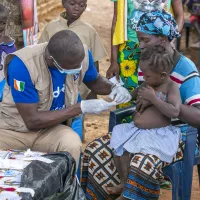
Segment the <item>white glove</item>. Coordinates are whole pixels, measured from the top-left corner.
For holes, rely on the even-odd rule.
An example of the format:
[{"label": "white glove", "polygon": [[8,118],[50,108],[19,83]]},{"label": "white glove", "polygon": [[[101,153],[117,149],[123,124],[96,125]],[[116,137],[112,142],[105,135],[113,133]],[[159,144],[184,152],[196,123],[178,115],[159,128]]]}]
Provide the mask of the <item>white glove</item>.
[{"label": "white glove", "polygon": [[128,90],[120,85],[116,84],[112,89],[112,91],[109,95],[109,97],[113,100],[118,104],[125,103],[129,102],[132,98]]},{"label": "white glove", "polygon": [[90,100],[85,100],[81,101],[81,107],[82,113],[98,114],[103,111],[107,110],[114,106],[116,106],[116,102],[108,102],[102,99],[92,99]]}]

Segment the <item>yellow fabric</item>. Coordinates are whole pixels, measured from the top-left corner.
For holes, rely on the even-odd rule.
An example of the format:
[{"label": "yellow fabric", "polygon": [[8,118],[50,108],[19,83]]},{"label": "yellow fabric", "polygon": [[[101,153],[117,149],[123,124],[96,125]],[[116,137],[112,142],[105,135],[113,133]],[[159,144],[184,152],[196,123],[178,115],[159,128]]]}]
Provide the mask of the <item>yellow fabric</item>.
[{"label": "yellow fabric", "polygon": [[174,16],[173,10],[171,5],[170,8],[169,12]]},{"label": "yellow fabric", "polygon": [[168,0],[166,4],[164,9],[169,12],[173,15],[173,8],[172,10],[171,0]]},{"label": "yellow fabric", "polygon": [[[125,17],[128,17],[126,16],[125,5],[125,0],[118,0],[117,3],[117,18],[114,32],[113,37],[113,45],[117,45],[122,44],[125,42],[125,30],[128,30],[125,27]],[[169,8],[168,4],[172,4],[171,3],[171,0],[168,0],[168,2],[166,5],[165,10],[169,11],[173,16],[173,12],[172,7],[171,5],[170,6],[170,10],[167,8]]]},{"label": "yellow fabric", "polygon": [[125,22],[125,5],[124,0],[118,0],[117,3],[117,18],[114,32],[113,37],[113,45],[117,45],[122,44],[125,42],[125,33],[124,31],[125,29],[124,24],[125,26],[124,20]]}]

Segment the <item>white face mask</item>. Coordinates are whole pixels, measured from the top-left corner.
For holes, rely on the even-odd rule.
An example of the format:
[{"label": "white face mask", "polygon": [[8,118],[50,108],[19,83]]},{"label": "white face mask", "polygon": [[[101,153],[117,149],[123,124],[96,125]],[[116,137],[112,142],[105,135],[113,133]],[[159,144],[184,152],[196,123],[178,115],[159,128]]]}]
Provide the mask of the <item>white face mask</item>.
[{"label": "white face mask", "polygon": [[78,74],[81,70],[82,68],[82,63],[80,67],[81,68],[73,69],[68,69],[70,70],[64,69],[61,67],[60,66],[52,56],[49,57],[52,58],[54,66],[59,70],[59,72],[63,74],[64,73],[70,75]]},{"label": "white face mask", "polygon": [[59,73],[64,73],[70,75],[78,74],[81,70],[82,68],[82,64],[81,67],[77,69],[72,69],[68,70],[64,69],[63,70],[59,69],[56,65],[57,69],[61,72]]}]

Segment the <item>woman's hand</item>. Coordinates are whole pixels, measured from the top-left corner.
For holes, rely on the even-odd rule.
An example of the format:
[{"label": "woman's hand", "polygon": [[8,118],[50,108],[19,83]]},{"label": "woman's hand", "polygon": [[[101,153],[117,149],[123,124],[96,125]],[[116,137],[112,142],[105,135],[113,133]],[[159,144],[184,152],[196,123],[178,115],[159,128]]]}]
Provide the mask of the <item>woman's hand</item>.
[{"label": "woman's hand", "polygon": [[108,78],[109,79],[115,76],[116,76],[116,78],[119,82],[119,73],[120,69],[119,65],[117,61],[113,62],[111,62],[111,64],[108,70],[107,69],[106,78]]},{"label": "woman's hand", "polygon": [[138,99],[146,100],[152,102],[156,97],[155,92],[153,88],[149,86],[145,86],[147,87],[141,87],[143,88],[139,89],[138,94]]}]

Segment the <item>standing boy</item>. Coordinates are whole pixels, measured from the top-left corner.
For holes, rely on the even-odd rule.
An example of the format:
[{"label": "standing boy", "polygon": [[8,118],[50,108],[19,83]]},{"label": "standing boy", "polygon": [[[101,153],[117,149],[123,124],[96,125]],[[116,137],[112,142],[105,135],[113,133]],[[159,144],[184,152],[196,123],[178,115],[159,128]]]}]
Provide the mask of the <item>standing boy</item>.
[{"label": "standing boy", "polygon": [[[106,56],[106,52],[98,34],[94,28],[89,24],[85,22],[82,21],[80,17],[85,10],[87,6],[87,0],[62,0],[62,4],[66,11],[60,14],[60,19],[52,21],[45,26],[43,31],[39,40],[39,43],[47,42],[54,34],[62,30],[70,30],[76,33],[79,37],[83,44],[85,44],[91,52],[95,63],[96,68],[97,66],[97,71],[99,71],[99,66],[98,61],[104,57]],[[92,91],[90,94],[90,90],[87,89],[85,85],[82,85],[80,89],[82,99],[89,98],[96,98],[96,93],[95,95]]]}]

